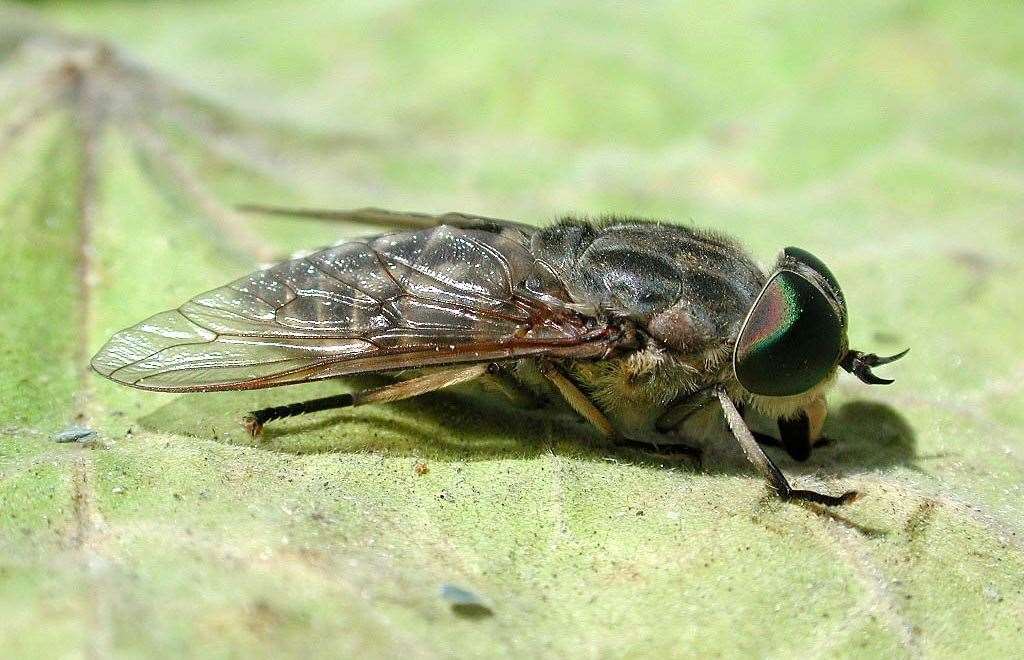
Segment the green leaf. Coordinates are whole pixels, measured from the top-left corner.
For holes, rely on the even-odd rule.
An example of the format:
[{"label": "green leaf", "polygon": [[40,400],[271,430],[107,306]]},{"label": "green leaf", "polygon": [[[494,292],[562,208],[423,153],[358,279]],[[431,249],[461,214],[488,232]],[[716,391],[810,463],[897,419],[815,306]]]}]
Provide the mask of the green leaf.
[{"label": "green leaf", "polygon": [[[557,4],[213,2],[139,3],[120,1],[44,6],[60,33],[35,14],[0,6],[0,632],[3,656],[110,655],[549,656],[1014,656],[1024,649],[1024,466],[1019,293],[1024,205],[1024,14],[1008,5],[878,2],[810,9],[805,3]],[[603,449],[578,420],[545,411],[520,411],[468,386],[404,402],[281,421],[256,443],[238,425],[244,411],[359,387],[355,380],[245,393],[169,396],[117,387],[88,371],[88,358],[112,332],[247,272],[258,263],[366,230],[328,222],[240,217],[231,206],[244,201],[433,211],[460,210],[541,222],[568,211],[651,215],[734,233],[765,263],[784,245],[801,245],[825,259],[845,287],[854,347],[885,354],[912,346],[911,356],[885,370],[897,383],[874,389],[844,376],[832,399],[826,434],[836,439],[804,464],[778,459],[793,481],[837,492],[856,487],[867,497],[833,513],[778,502],[730,444],[710,445],[701,469]],[[53,436],[72,425],[98,431],[84,442],[56,444]],[[449,596],[469,597],[490,615],[466,616]]]}]

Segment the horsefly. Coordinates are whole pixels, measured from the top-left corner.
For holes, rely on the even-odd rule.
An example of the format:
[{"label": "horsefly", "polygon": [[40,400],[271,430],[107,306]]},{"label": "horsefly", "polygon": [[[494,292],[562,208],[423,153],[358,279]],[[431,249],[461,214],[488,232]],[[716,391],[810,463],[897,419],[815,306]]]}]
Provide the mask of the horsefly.
[{"label": "horsefly", "polygon": [[[546,228],[461,213],[436,216],[378,210],[323,211],[251,206],[246,210],[391,225],[405,230],[348,242],[256,272],[115,334],[91,361],[95,371],[123,385],[168,393],[266,388],[373,372],[415,372],[413,376],[382,387],[253,411],[244,422],[254,437],[272,420],[330,409],[399,400],[465,382],[489,380],[518,402],[544,397],[564,400],[615,445],[658,451],[664,447],[688,454],[724,419],[749,459],[781,497],[836,506],[857,499],[855,490],[836,496],[794,488],[758,443],[777,444],[802,461],[821,438],[828,392],[840,368],[871,384],[891,383],[872,373],[872,367],[892,362],[907,352],[884,358],[848,348],[846,303],[836,278],[820,260],[800,248],[784,248],[770,272],[763,272],[734,240],[713,232],[631,218],[608,218],[598,222],[568,217]],[[743,417],[752,409],[777,421],[779,437],[751,433]]]}]

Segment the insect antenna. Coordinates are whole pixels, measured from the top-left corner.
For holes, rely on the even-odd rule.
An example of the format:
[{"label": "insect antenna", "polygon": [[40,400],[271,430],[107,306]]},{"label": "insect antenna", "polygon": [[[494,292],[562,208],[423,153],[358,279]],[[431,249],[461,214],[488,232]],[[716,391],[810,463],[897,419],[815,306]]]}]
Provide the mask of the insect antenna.
[{"label": "insect antenna", "polygon": [[884,365],[898,360],[907,354],[910,350],[909,348],[899,353],[885,358],[872,353],[868,354],[859,351],[849,350],[840,362],[840,366],[846,371],[855,375],[862,381],[869,384],[891,384],[895,380],[882,378],[872,373],[871,368],[877,366]]}]

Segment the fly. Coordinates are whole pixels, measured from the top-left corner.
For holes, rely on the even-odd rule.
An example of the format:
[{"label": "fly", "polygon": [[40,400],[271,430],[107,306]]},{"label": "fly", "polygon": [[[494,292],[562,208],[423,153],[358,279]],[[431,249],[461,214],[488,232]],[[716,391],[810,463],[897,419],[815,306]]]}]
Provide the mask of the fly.
[{"label": "fly", "polygon": [[[631,218],[592,221],[566,218],[547,228],[459,213],[437,216],[379,210],[327,211],[251,206],[246,210],[387,225],[406,230],[348,242],[250,274],[115,334],[93,358],[91,367],[107,378],[138,389],[177,392],[259,389],[367,373],[415,371],[418,375],[382,387],[252,411],[244,422],[254,437],[273,420],[325,410],[400,400],[465,382],[488,380],[518,403],[552,397],[563,399],[613,444],[656,451],[667,448],[700,455],[696,446],[725,421],[750,461],[782,498],[837,505],[857,499],[856,490],[836,496],[794,488],[759,444],[776,444],[801,461],[822,438],[827,393],[841,368],[874,385],[891,383],[871,371],[906,354],[882,357],[848,348],[846,303],[836,278],[819,259],[799,248],[785,248],[767,275],[734,240],[719,233]],[[777,421],[779,437],[751,433],[743,417],[751,408]]]}]

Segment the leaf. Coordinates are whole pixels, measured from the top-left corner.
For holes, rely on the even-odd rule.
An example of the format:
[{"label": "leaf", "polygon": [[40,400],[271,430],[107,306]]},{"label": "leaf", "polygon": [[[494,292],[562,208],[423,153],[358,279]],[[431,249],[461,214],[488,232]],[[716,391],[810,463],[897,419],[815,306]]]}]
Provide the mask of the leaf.
[{"label": "leaf", "polygon": [[[46,7],[51,19],[119,44],[55,31],[35,15],[0,7],[0,507],[0,648],[9,656],[99,655],[566,656],[1019,656],[1024,615],[1024,482],[1019,343],[1024,154],[1020,11],[987,6],[871,4],[814,11],[803,5],[680,5],[663,11],[587,4],[541,5],[241,3],[87,3]],[[400,403],[283,421],[259,444],[247,439],[237,421],[244,411],[359,387],[356,381],[243,393],[166,396],[117,387],[90,374],[86,360],[110,333],[246,272],[256,263],[366,230],[322,222],[241,217],[230,209],[242,201],[440,211],[455,209],[539,221],[570,210],[654,215],[714,227],[742,238],[765,263],[784,245],[803,245],[829,262],[849,298],[853,345],[885,355],[911,345],[912,355],[885,371],[898,381],[887,389],[841,380],[825,431],[837,441],[802,464],[778,460],[799,484],[865,491],[866,498],[833,514],[776,501],[730,445],[711,446],[702,470],[604,450],[573,418],[513,409],[469,387]],[[440,595],[446,584],[486,596],[490,617],[460,617]],[[98,431],[89,442],[56,444],[52,437],[75,425]]]}]

